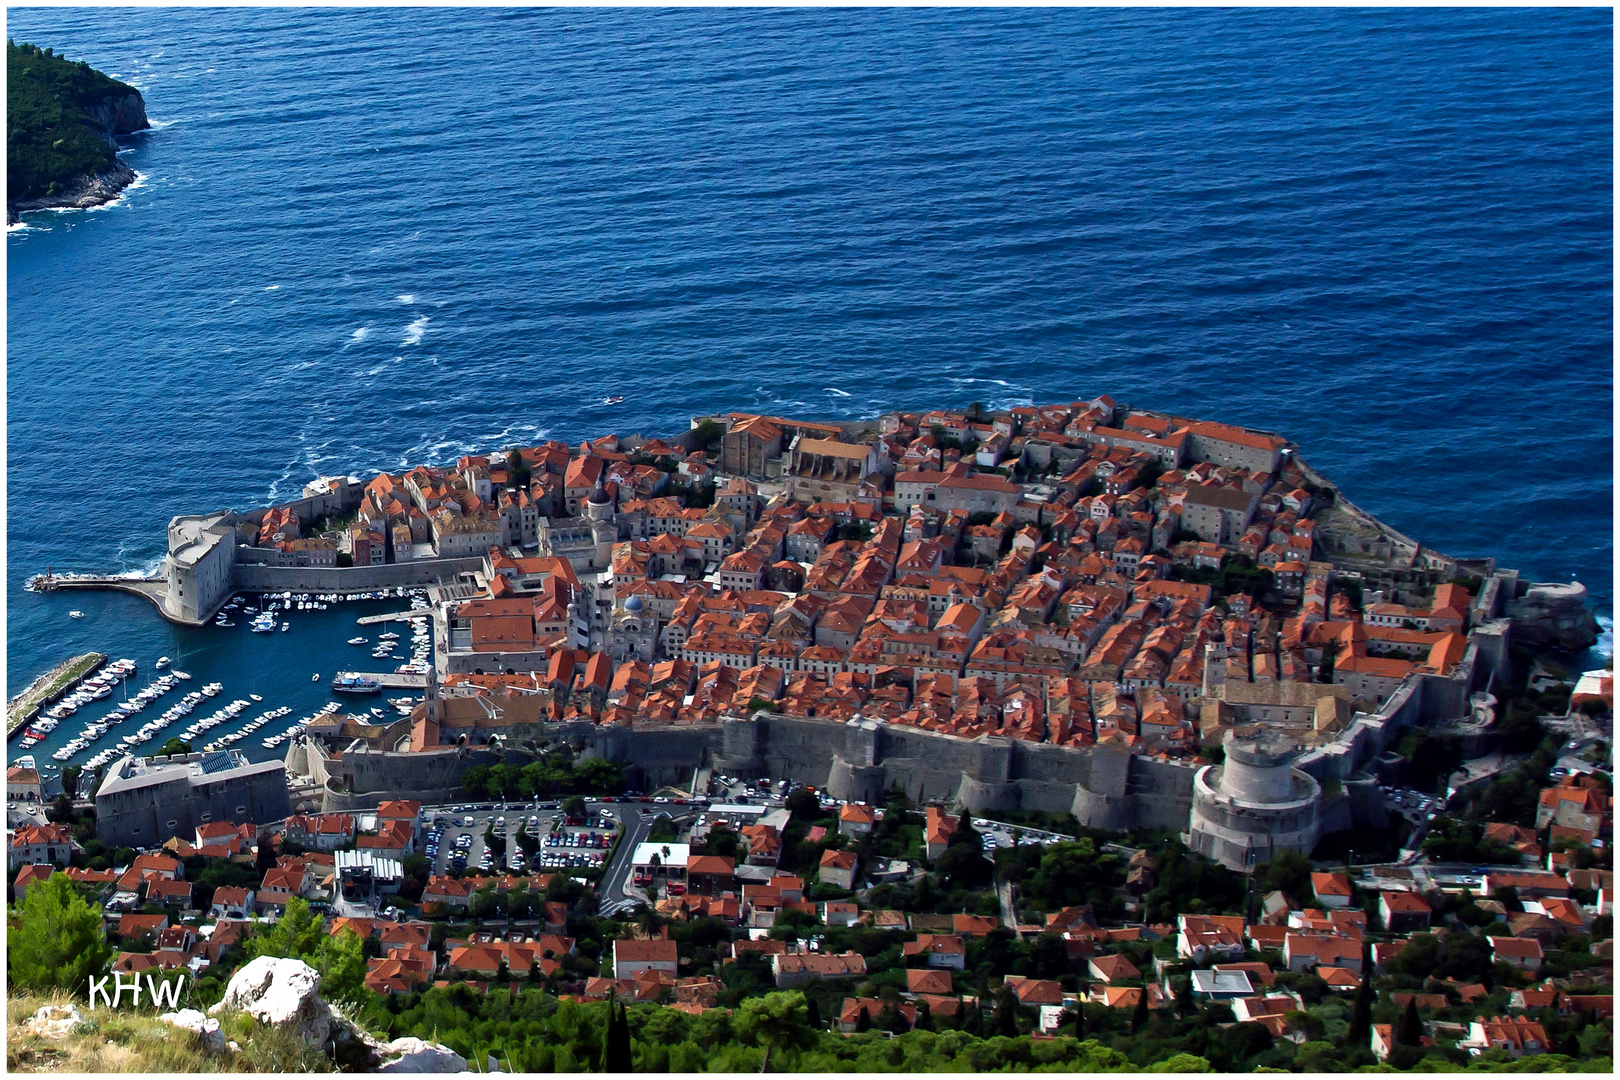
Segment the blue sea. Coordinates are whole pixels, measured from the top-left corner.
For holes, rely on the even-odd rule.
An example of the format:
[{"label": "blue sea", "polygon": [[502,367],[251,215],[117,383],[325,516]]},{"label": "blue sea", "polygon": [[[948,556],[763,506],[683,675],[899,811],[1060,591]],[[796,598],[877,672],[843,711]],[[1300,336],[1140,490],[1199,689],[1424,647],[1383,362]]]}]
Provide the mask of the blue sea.
[{"label": "blue sea", "polygon": [[140,185],[103,210],[32,214],[8,236],[7,674],[12,688],[87,647],[149,663],[167,653],[196,674],[307,712],[328,696],[308,675],[352,664],[352,609],[308,617],[271,642],[238,629],[174,630],[132,596],[24,592],[33,572],[153,567],[172,515],[288,499],[319,474],[397,469],[546,439],[681,431],[694,413],[733,408],[811,417],[862,417],[895,407],[1006,405],[1096,396],[1285,432],[1360,505],[1435,549],[1494,558],[1539,580],[1583,580],[1605,620],[1612,608],[1612,13],[1605,10],[119,10],[10,8],[7,34],[81,59],[140,88],[155,129],[128,140]]}]

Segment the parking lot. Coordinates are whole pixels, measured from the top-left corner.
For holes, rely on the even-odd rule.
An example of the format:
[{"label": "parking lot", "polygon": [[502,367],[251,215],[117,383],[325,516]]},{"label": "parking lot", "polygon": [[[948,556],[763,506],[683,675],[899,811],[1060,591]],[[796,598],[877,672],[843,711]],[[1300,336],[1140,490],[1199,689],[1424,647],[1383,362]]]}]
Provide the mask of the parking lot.
[{"label": "parking lot", "polygon": [[1381,787],[1386,799],[1386,806],[1391,813],[1405,817],[1414,824],[1426,823],[1444,808],[1444,799],[1436,795],[1412,790]]}]

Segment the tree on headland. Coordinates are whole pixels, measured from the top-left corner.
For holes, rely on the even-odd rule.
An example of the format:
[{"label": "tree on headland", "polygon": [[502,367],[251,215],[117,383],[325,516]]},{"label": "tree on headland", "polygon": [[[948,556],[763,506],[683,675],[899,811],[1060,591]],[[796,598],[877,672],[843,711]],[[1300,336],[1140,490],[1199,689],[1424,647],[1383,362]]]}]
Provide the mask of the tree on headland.
[{"label": "tree on headland", "polygon": [[158,751],[158,756],[167,756],[188,754],[192,753],[192,744],[178,737],[170,737]]}]

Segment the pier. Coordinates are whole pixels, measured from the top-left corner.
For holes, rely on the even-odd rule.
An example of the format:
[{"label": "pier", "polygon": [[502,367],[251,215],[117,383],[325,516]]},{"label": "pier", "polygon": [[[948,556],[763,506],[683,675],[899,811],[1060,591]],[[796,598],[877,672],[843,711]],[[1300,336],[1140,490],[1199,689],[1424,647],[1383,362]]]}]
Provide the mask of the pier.
[{"label": "pier", "polygon": [[338,671],[336,678],[348,677],[369,679],[377,681],[383,689],[402,689],[418,691],[425,691],[428,677],[414,673],[385,673],[350,671]]},{"label": "pier", "polygon": [[165,606],[168,590],[167,580],[162,577],[146,577],[115,575],[61,574],[38,574],[28,580],[27,589],[37,592],[51,592],[68,589],[114,590],[141,596],[152,602],[165,617],[170,617]]},{"label": "pier", "polygon": [[430,617],[431,613],[427,611],[416,610],[388,613],[360,617],[356,619],[357,625],[366,626],[398,621],[407,622],[413,619]]},{"label": "pier", "polygon": [[7,705],[7,742],[12,739],[37,717],[40,711],[78,685],[83,678],[101,666],[108,659],[103,653],[91,652],[73,657],[35,680],[25,691]]}]

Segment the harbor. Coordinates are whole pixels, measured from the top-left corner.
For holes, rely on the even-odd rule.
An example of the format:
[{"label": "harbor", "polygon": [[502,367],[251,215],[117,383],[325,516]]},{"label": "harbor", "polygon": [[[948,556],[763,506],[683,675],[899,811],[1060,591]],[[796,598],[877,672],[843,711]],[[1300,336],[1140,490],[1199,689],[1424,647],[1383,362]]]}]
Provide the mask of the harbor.
[{"label": "harbor", "polygon": [[[243,594],[232,598],[206,626],[184,628],[153,618],[145,603],[126,593],[44,592],[39,599],[55,608],[65,646],[92,645],[35,679],[8,707],[7,761],[26,755],[38,761],[46,785],[54,788],[64,767],[106,765],[124,753],[154,754],[173,736],[189,742],[194,751],[232,748],[256,762],[283,756],[288,739],[307,723],[341,712],[373,723],[398,719],[422,694],[431,657],[426,594],[422,590],[392,589],[350,599],[331,594]],[[83,702],[66,703],[88,676],[108,674],[109,655],[133,666],[90,688]],[[376,694],[342,692],[333,684],[355,674],[377,683]],[[365,626],[418,619],[409,632],[365,636]],[[371,647],[370,664],[355,665],[355,639]],[[414,606],[407,612],[398,611],[400,600],[408,598]],[[254,630],[274,619],[274,632]],[[46,718],[53,705],[65,715]],[[76,616],[68,610],[72,603],[85,609]],[[356,672],[361,666],[385,670]]]}]

